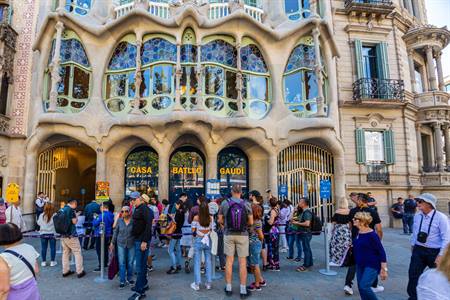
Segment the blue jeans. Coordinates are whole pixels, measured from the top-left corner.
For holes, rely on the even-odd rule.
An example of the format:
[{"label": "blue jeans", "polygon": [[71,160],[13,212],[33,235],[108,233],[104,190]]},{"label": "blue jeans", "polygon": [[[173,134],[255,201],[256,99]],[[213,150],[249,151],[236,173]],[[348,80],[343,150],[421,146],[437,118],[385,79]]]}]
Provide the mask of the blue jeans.
[{"label": "blue jeans", "polygon": [[[195,237],[193,242],[194,252],[194,276],[195,282],[198,286],[201,282],[201,263],[202,251],[204,254],[205,259],[206,277],[206,283],[212,283],[212,267],[211,254],[211,250],[210,246],[207,246],[201,243],[202,238],[198,237]],[[211,246],[211,240],[210,243]]]},{"label": "blue jeans", "polygon": [[407,214],[405,213],[402,218],[403,228],[403,230],[405,234],[409,233],[411,234],[413,233],[414,215],[415,214]]},{"label": "blue jeans", "polygon": [[312,238],[312,234],[310,232],[306,233],[304,232],[299,235],[301,240],[304,254],[304,261],[303,266],[306,268],[313,266],[312,250],[311,249],[310,242]]},{"label": "blue jeans", "polygon": [[50,247],[51,261],[55,261],[56,251],[56,239],[55,239],[53,234],[48,234],[50,235],[41,235],[41,254],[42,262],[46,262],[46,258],[47,254],[48,244],[50,244]]},{"label": "blue jeans", "polygon": [[173,268],[177,268],[176,267],[181,265],[181,252],[180,239],[171,239],[169,245],[168,252],[171,259],[172,265]]},{"label": "blue jeans", "polygon": [[131,281],[133,277],[134,269],[135,248],[126,248],[121,246],[117,246],[118,256],[119,269],[119,273],[120,283],[124,283],[127,281],[125,280]]},{"label": "blue jeans", "polygon": [[360,296],[362,300],[376,300],[378,299],[372,289],[373,282],[377,279],[378,275],[378,271],[375,269],[367,267],[357,266],[356,266],[358,286],[359,292],[360,292]]},{"label": "blue jeans", "polygon": [[294,257],[294,241],[297,248],[297,257],[295,258],[301,259],[302,255],[302,247],[301,243],[300,236],[296,231],[291,231],[289,235],[287,235],[288,246],[289,248],[288,256],[290,257]]},{"label": "blue jeans", "polygon": [[259,266],[260,262],[260,258],[262,247],[262,242],[259,240],[255,241],[250,241],[249,246],[249,254],[248,261],[251,266]]},{"label": "blue jeans", "polygon": [[144,288],[148,283],[147,278],[147,259],[149,250],[147,245],[147,247],[145,251],[141,251],[141,241],[135,241],[135,251],[136,271],[137,275],[135,288],[137,293],[144,294],[145,291]]}]

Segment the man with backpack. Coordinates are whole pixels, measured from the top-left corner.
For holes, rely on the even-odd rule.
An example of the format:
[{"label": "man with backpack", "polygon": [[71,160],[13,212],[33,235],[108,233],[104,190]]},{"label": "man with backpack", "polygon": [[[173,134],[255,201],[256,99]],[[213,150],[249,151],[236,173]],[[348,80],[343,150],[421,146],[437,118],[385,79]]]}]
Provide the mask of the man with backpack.
[{"label": "man with backpack", "polygon": [[313,266],[313,261],[312,252],[310,244],[312,237],[312,229],[311,231],[312,223],[314,218],[314,214],[309,207],[309,199],[305,198],[301,198],[298,205],[303,211],[298,222],[296,221],[291,222],[299,227],[299,232],[298,232],[300,240],[301,241],[304,254],[304,260],[303,265],[297,268],[296,271],[301,272],[305,272],[309,270],[309,268]]},{"label": "man with backpack", "polygon": [[247,263],[246,259],[249,254],[249,244],[248,227],[253,224],[253,219],[251,203],[241,199],[242,191],[242,187],[236,183],[231,189],[231,198],[222,202],[219,210],[218,221],[224,230],[224,252],[226,256],[225,277],[226,286],[225,289],[226,296],[232,296],[232,270],[235,252],[237,252],[239,264],[240,288],[240,294],[241,298],[248,297],[250,293],[247,289],[246,285],[247,275]]},{"label": "man with backpack", "polygon": [[77,200],[71,199],[61,210],[57,212],[53,219],[55,230],[57,233],[61,234],[61,244],[63,249],[62,260],[62,269],[63,273],[62,276],[66,277],[75,273],[70,270],[70,254],[73,253],[75,260],[77,276],[79,279],[86,275],[83,265],[83,260],[80,242],[77,236],[75,224],[77,224],[77,218],[74,210],[77,208]]}]

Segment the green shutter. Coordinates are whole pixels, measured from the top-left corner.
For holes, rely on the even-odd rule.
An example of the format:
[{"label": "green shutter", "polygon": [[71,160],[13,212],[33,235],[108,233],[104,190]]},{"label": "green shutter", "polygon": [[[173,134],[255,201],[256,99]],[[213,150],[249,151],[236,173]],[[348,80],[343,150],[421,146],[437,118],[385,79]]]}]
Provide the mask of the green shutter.
[{"label": "green shutter", "polygon": [[355,55],[356,69],[357,79],[360,79],[364,77],[364,68],[362,54],[362,45],[361,40],[356,39],[355,41],[354,39]]},{"label": "green shutter", "polygon": [[366,158],[365,139],[365,130],[360,128],[359,128],[355,130],[356,142],[356,163],[359,164],[365,164],[366,162]]},{"label": "green shutter", "polygon": [[389,165],[390,164],[394,164],[395,162],[395,151],[394,142],[393,131],[391,130],[387,130],[383,132],[384,145],[385,157],[385,163]]},{"label": "green shutter", "polygon": [[387,52],[387,43],[383,42],[382,42],[377,45],[376,49],[377,59],[377,67],[379,79],[389,79],[389,64]]}]

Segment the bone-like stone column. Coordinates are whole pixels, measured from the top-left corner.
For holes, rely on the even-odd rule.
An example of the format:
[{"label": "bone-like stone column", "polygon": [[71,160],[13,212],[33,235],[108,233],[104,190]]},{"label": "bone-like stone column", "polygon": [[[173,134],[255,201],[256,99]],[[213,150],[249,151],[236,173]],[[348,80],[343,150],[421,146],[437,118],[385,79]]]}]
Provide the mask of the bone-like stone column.
[{"label": "bone-like stone column", "polygon": [[55,48],[52,60],[50,67],[51,73],[51,88],[49,96],[49,105],[48,112],[57,112],[57,104],[58,90],[57,92],[59,82],[61,81],[61,76],[59,75],[60,63],[60,54],[61,48],[62,34],[64,29],[64,25],[62,22],[58,21],[55,26],[56,30]]}]

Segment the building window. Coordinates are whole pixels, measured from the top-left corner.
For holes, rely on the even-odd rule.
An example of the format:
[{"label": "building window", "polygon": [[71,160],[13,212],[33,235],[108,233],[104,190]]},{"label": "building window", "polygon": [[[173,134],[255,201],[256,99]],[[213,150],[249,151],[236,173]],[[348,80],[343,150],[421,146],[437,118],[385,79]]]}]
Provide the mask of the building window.
[{"label": "building window", "polygon": [[83,16],[87,14],[91,8],[92,2],[92,0],[66,0],[66,4],[65,7],[66,11],[79,15]]},{"label": "building window", "polygon": [[284,7],[286,15],[289,19],[295,21],[301,19],[306,18],[310,16],[310,5],[309,0],[284,0]]},{"label": "building window", "polygon": [[376,47],[372,46],[363,46],[362,51],[363,57],[364,77],[367,78],[378,78],[377,61],[376,51]]},{"label": "building window", "polygon": [[[79,112],[85,108],[89,100],[91,72],[91,67],[83,46],[77,35],[71,31],[65,31],[62,36],[60,54],[60,63],[59,74],[61,79],[57,86],[57,91],[58,95],[57,102],[57,108],[59,112],[68,113],[75,113]],[[51,75],[48,67],[45,73],[44,94],[44,109],[47,110],[49,106],[49,102],[51,86]],[[53,40],[50,54],[48,64],[52,62],[55,50],[55,40]]]},{"label": "building window", "polygon": [[415,65],[414,67],[415,85],[415,91],[418,93],[423,93],[424,91],[422,80],[422,75],[420,71],[420,67],[419,67]]},{"label": "building window", "polygon": [[258,8],[262,8],[262,0],[244,0],[244,4],[250,6]]},{"label": "building window", "polygon": [[379,163],[386,164],[395,164],[395,154],[393,133],[392,130],[367,130],[359,128],[355,131],[356,143],[356,160],[358,164],[375,164]]},{"label": "building window", "polygon": [[248,193],[249,171],[248,159],[246,155],[243,151],[238,148],[230,147],[231,148],[226,148],[220,151],[218,155],[218,171],[217,177],[220,183],[220,192],[223,196],[227,197],[231,192],[231,188],[233,184],[240,184],[243,190],[243,194]]},{"label": "building window", "polygon": [[376,44],[364,44],[359,40],[355,40],[354,44],[355,46],[355,51],[357,74],[357,79],[367,78],[368,79],[389,79],[389,64],[387,54],[387,45],[384,41]]},{"label": "building window", "polygon": [[7,73],[4,73],[2,79],[0,89],[0,114],[2,115],[6,115],[8,99],[9,83],[9,79]]},{"label": "building window", "polygon": [[182,73],[180,81],[181,99],[181,104],[186,110],[190,110],[194,108],[197,103],[197,94],[199,86],[197,75],[197,69],[196,67],[198,59],[198,48],[196,44],[196,39],[194,31],[189,28],[183,33],[183,42],[181,46],[180,53],[181,57],[180,58]]},{"label": "building window", "polygon": [[326,87],[327,75],[323,67],[324,86],[320,87],[318,85],[314,67],[315,69],[315,52],[312,37],[304,37],[301,40],[299,45],[295,47],[290,56],[284,74],[284,100],[289,109],[298,117],[310,117],[317,113],[317,105],[318,89],[320,88],[324,89],[324,95],[326,95]]}]

